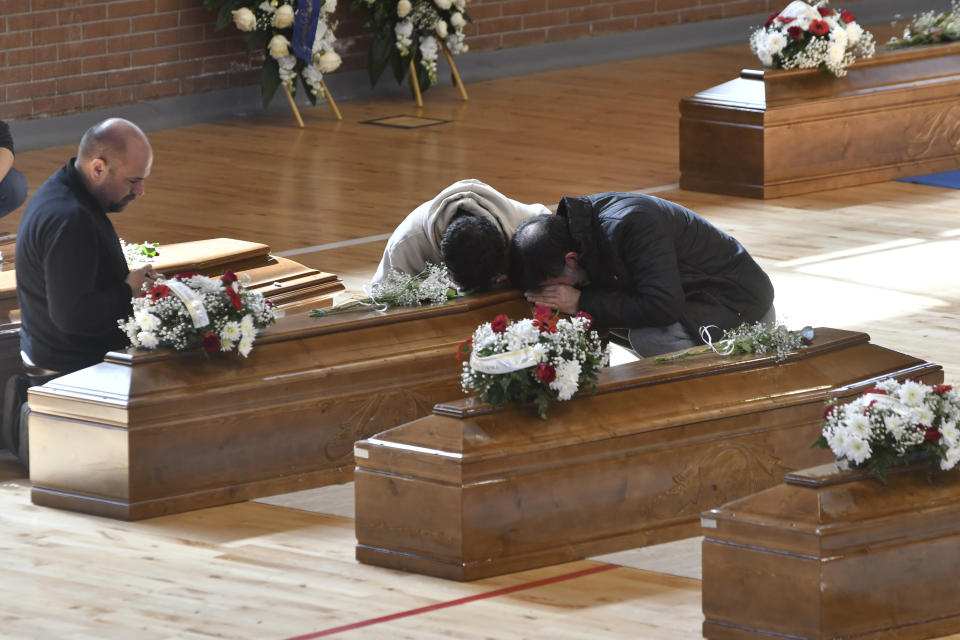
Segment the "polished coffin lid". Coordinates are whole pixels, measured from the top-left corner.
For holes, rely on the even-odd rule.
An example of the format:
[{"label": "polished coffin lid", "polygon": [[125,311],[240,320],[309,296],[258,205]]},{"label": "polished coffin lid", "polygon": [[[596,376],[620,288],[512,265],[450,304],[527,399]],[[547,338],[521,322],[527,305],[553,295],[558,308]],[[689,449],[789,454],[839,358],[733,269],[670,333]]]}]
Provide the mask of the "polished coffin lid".
[{"label": "polished coffin lid", "polygon": [[813,344],[777,364],[774,355],[701,356],[661,363],[649,359],[601,370],[596,393],[580,392],[573,401],[551,404],[546,421],[540,420],[531,408],[514,406],[497,411],[470,398],[435,406],[433,415],[381,433],[355,445],[358,469],[379,470],[460,485],[480,483],[490,479],[619,456],[637,448],[669,448],[708,435],[737,430],[775,428],[773,424],[727,421],[723,419],[825,401],[833,395],[850,395],[891,373],[906,377],[939,374],[941,367],[869,343],[869,335],[820,327]]}]

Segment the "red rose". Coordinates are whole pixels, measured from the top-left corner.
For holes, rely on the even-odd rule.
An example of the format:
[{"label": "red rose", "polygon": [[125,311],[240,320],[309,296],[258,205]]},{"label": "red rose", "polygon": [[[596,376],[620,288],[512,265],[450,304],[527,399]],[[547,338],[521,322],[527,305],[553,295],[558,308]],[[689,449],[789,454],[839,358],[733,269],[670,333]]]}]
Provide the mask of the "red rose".
[{"label": "red rose", "polygon": [[833,411],[835,407],[834,405],[829,405],[825,410],[823,416],[823,420],[827,420]]},{"label": "red rose", "polygon": [[855,17],[849,10],[843,9],[840,13],[841,20],[845,23],[850,23],[855,21]]},{"label": "red rose", "polygon": [[931,391],[935,394],[942,395],[952,390],[952,385],[939,384],[941,385],[935,385]]},{"label": "red rose", "polygon": [[174,275],[174,279],[180,280],[184,280],[192,277],[200,275],[199,273],[195,272],[189,272],[185,273],[182,273]]},{"label": "red rose", "polygon": [[825,17],[830,16],[835,14],[835,11],[833,9],[826,7],[822,6],[817,8],[818,10],[821,16],[821,17]]},{"label": "red rose", "polygon": [[593,320],[591,315],[582,311],[578,311],[574,318],[584,318],[587,322],[585,326],[585,330],[589,331],[592,325]]},{"label": "red rose", "polygon": [[548,384],[556,379],[556,373],[555,368],[552,364],[546,363],[540,363],[536,369],[536,376],[539,381]]},{"label": "red rose", "polygon": [[491,324],[491,329],[496,333],[505,333],[508,323],[508,317],[503,314],[498,314],[494,319]]},{"label": "red rose", "polygon": [[166,285],[160,284],[156,285],[146,292],[146,296],[152,300],[159,300],[166,297],[170,295],[170,289]]},{"label": "red rose", "polygon": [[871,388],[865,393],[868,394],[874,394],[887,395],[887,392],[881,389],[877,388]]},{"label": "red rose", "polygon": [[788,35],[793,39],[801,39],[803,36],[803,32],[801,28],[796,26],[788,27]]},{"label": "red rose", "polygon": [[230,286],[230,285],[238,280],[236,274],[231,270],[226,270],[221,278],[221,282],[226,286]]},{"label": "red rose", "polygon": [[763,26],[765,28],[770,27],[774,20],[778,15],[778,13],[776,12],[771,14],[765,22]]},{"label": "red rose", "polygon": [[830,29],[828,23],[822,20],[813,20],[810,25],[809,30],[817,35],[824,35],[828,34]]},{"label": "red rose", "polygon": [[555,333],[557,330],[557,321],[559,313],[555,313],[547,306],[540,305],[534,308],[534,318],[533,326],[538,327],[541,333]]},{"label": "red rose", "polygon": [[461,342],[458,347],[456,357],[458,361],[462,361],[469,358],[470,354],[472,350],[472,336]]},{"label": "red rose", "polygon": [[225,290],[230,301],[233,307],[238,311],[242,309],[242,300],[238,293],[231,287],[228,286]]},{"label": "red rose", "polygon": [[776,20],[782,23],[787,24],[795,20],[795,17],[788,17],[780,16],[776,18]]},{"label": "red rose", "polygon": [[941,437],[940,431],[935,427],[926,428],[924,436],[924,441],[938,441]]},{"label": "red rose", "polygon": [[204,350],[208,353],[215,353],[221,348],[221,342],[217,335],[208,332],[202,337],[201,344]]}]

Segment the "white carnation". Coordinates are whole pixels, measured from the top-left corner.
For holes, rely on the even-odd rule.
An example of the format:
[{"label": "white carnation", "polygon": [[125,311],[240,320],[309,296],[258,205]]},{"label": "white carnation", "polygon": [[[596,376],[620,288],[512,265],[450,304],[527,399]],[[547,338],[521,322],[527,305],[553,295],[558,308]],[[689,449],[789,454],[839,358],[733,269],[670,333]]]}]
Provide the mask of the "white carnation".
[{"label": "white carnation", "polygon": [[565,401],[570,399],[578,389],[581,370],[581,365],[579,361],[573,360],[564,360],[555,366],[556,374],[556,379],[548,386],[558,393],[558,400]]}]

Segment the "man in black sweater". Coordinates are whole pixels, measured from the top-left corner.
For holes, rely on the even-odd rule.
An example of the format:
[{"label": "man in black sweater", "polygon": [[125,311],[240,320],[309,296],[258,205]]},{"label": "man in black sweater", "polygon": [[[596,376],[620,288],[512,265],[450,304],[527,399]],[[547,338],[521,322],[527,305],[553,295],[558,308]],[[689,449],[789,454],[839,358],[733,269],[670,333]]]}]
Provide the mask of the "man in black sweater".
[{"label": "man in black sweater", "polygon": [[719,339],[724,331],[746,322],[774,322],[774,290],[769,278],[738,241],[693,212],[677,204],[651,196],[614,192],[561,199],[556,216],[537,216],[523,223],[515,232],[511,246],[510,275],[513,284],[526,290],[526,299],[571,314],[581,311],[591,314],[597,327],[626,330],[631,347],[642,357],[689,348],[701,343],[700,327],[709,327],[711,340]]},{"label": "man in black sweater", "polygon": [[106,214],[123,210],[125,206],[144,193],[144,182],[150,173],[153,151],[144,133],[135,124],[114,117],[90,128],[82,137],[77,154],[37,189],[29,202],[19,226],[16,245],[16,280],[22,327],[20,333],[21,350],[26,366],[44,370],[46,376],[71,372],[100,362],[107,351],[125,346],[128,342],[116,323],[131,313],[131,297],[142,295],[142,285],[156,277],[149,265],[130,273],[114,228]]},{"label": "man in black sweater", "polygon": [[8,125],[0,119],[0,217],[5,216],[15,210],[25,201],[27,193],[27,181],[23,174],[13,167],[15,157],[14,142]]}]

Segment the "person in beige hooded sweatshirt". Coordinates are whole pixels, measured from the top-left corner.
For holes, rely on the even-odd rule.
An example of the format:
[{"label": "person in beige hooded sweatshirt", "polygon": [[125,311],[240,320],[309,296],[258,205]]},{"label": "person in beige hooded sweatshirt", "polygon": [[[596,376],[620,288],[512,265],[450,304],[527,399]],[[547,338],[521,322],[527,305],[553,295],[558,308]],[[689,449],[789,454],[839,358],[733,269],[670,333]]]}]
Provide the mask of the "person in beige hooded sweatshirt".
[{"label": "person in beige hooded sweatshirt", "polygon": [[484,289],[506,271],[506,248],[517,227],[528,218],[551,212],[544,204],[525,204],[509,198],[490,186],[476,179],[467,179],[453,183],[432,199],[418,206],[403,220],[390,237],[372,284],[380,283],[393,269],[412,276],[424,271],[428,263],[446,264],[452,278],[462,290]]}]

